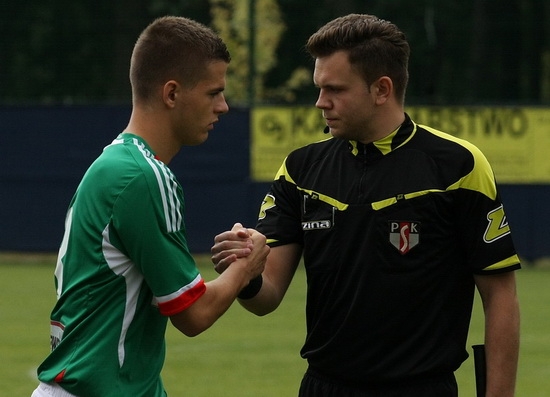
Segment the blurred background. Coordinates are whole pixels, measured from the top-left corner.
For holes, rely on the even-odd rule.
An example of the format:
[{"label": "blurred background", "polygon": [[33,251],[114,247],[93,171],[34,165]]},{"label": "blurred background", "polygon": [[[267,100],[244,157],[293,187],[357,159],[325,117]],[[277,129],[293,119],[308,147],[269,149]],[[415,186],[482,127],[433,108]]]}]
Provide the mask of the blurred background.
[{"label": "blurred background", "polygon": [[127,75],[131,50],[139,33],[153,18],[169,14],[187,16],[215,28],[228,43],[233,57],[233,73],[241,78],[227,95],[234,104],[248,105],[253,102],[270,103],[313,103],[316,93],[309,76],[312,62],[302,48],[309,35],[330,19],[352,12],[373,14],[396,23],[406,34],[412,46],[408,103],[434,104],[493,103],[550,105],[550,3],[544,0],[390,0],[96,0],[7,1],[0,4],[0,104],[29,104],[126,103],[131,99]]},{"label": "blurred background", "polygon": [[[198,148],[184,148],[171,165],[184,187],[191,250],[208,253],[214,235],[240,221],[252,226],[269,181],[254,171],[268,163],[267,176],[275,173],[280,158],[268,159],[265,155],[276,147],[292,148],[297,143],[292,134],[307,121],[318,93],[312,83],[313,63],[303,48],[308,37],[330,19],[350,13],[370,13],[395,23],[404,31],[412,48],[407,104],[417,117],[458,135],[470,133],[495,166],[495,173],[502,186],[502,194],[520,255],[530,262],[550,255],[550,234],[545,226],[550,220],[550,211],[545,204],[550,201],[550,162],[545,153],[550,144],[550,3],[546,0],[336,0],[58,0],[6,1],[0,3],[0,202],[0,251],[55,252],[62,238],[64,213],[81,176],[100,152],[125,126],[132,108],[128,72],[131,51],[139,34],[154,18],[168,14],[186,16],[215,28],[226,42],[232,54],[226,96],[232,111],[223,118],[209,140]],[[317,118],[310,125],[311,140],[324,138]],[[260,117],[266,109],[275,109],[274,114]]]},{"label": "blurred background", "polygon": [[[55,299],[52,279],[56,253],[62,238],[66,208],[85,170],[125,126],[132,108],[128,73],[131,50],[140,32],[155,18],[169,14],[189,17],[216,29],[228,45],[232,56],[225,94],[231,109],[216,126],[205,144],[185,149],[169,164],[184,188],[189,248],[195,253],[208,253],[215,234],[230,228],[237,221],[254,226],[261,201],[283,157],[296,146],[324,138],[322,117],[314,105],[318,93],[312,83],[313,63],[303,48],[308,37],[329,20],[350,13],[368,13],[396,23],[405,33],[411,45],[410,78],[405,107],[414,120],[468,139],[480,147],[492,163],[516,245],[525,269],[517,274],[522,305],[522,347],[518,383],[518,396],[545,397],[550,389],[550,320],[548,313],[550,261],[550,116],[550,0],[80,0],[2,0],[0,4],[0,236],[2,356],[7,363],[0,378],[7,395],[29,395],[36,384],[36,368],[48,351],[49,312]],[[255,318],[236,306],[208,332],[189,341],[169,326],[167,336],[169,347],[163,376],[170,395],[294,396],[305,365],[297,354],[302,341],[305,274],[300,267],[280,310],[264,319]],[[457,373],[463,395],[474,395],[473,365],[470,358]],[[468,346],[484,339],[480,304],[475,306]],[[207,279],[214,277],[208,255],[198,255],[198,262]]]}]

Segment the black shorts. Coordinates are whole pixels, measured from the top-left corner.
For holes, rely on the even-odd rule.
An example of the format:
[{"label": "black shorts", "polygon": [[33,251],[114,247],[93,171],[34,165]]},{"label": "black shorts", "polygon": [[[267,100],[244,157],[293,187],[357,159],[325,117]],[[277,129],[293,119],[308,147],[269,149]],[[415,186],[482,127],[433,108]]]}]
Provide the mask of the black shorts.
[{"label": "black shorts", "polygon": [[398,382],[389,384],[373,386],[353,386],[331,381],[308,369],[302,380],[299,393],[299,397],[458,397],[458,387],[454,374],[450,374],[422,379],[406,382]]}]

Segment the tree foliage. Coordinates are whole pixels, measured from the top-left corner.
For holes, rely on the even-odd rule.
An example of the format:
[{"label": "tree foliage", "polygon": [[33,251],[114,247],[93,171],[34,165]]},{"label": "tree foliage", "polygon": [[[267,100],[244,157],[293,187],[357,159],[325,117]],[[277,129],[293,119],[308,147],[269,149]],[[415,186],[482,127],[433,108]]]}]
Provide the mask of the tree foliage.
[{"label": "tree foliage", "polygon": [[282,35],[286,29],[279,6],[276,0],[266,0],[257,2],[238,0],[210,0],[211,5],[212,25],[218,32],[227,44],[233,59],[232,64],[228,72],[226,95],[235,103],[255,103],[273,100],[282,100],[293,101],[295,97],[293,90],[311,82],[310,72],[301,66],[294,70],[286,81],[274,88],[266,87],[266,75],[276,68],[278,61],[277,52]]},{"label": "tree foliage", "polygon": [[[170,14],[190,17],[215,28],[228,44],[233,58],[228,79],[228,99],[235,103],[313,103],[317,93],[311,81],[312,61],[303,49],[308,36],[332,18],[352,12],[373,14],[396,23],[407,35],[412,48],[408,102],[430,104],[513,103],[550,104],[550,3],[546,0],[420,0],[413,2],[406,0],[209,0],[81,0],[77,2],[66,0],[17,2],[9,0],[0,4],[0,103],[59,103],[130,102],[128,67],[132,47],[141,30],[155,17]],[[254,11],[252,20],[248,8],[252,3]]]}]

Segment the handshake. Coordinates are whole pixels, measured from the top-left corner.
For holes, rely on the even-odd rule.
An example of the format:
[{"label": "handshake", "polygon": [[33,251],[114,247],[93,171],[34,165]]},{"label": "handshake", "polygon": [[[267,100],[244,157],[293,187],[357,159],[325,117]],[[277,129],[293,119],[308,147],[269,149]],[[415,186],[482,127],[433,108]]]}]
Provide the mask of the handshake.
[{"label": "handshake", "polygon": [[217,273],[221,274],[226,271],[229,267],[233,268],[238,267],[240,271],[245,273],[249,282],[247,286],[241,290],[238,297],[241,299],[249,299],[255,296],[261,288],[263,279],[262,275],[270,248],[266,244],[266,236],[253,229],[243,227],[241,223],[236,223],[231,230],[220,233],[214,239],[214,244],[211,249],[211,259]]}]

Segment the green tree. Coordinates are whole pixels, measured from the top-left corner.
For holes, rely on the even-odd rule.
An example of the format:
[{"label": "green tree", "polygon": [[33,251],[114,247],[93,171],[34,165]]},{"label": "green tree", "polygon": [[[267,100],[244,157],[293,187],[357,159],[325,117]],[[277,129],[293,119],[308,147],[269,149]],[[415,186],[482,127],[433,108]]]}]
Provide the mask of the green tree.
[{"label": "green tree", "polygon": [[0,103],[65,103],[130,102],[128,67],[133,45],[140,31],[155,17],[170,14],[193,18],[216,29],[228,44],[233,58],[229,71],[227,97],[236,104],[263,103],[313,103],[318,93],[311,80],[313,62],[303,49],[308,36],[331,19],[351,12],[375,14],[400,26],[411,42],[412,52],[409,67],[411,76],[407,97],[409,104],[519,103],[550,104],[550,2],[546,0],[420,0],[413,2],[406,0],[83,0],[26,1],[5,0],[0,6]]},{"label": "green tree", "polygon": [[286,28],[281,12],[276,0],[265,0],[261,1],[247,0],[210,0],[211,6],[212,26],[225,41],[232,56],[232,60],[228,73],[226,92],[227,97],[233,102],[239,104],[246,104],[273,101],[296,101],[294,91],[310,81],[310,73],[306,68],[300,67],[294,69],[286,80],[276,88],[269,88],[265,86],[266,75],[277,66],[278,60],[276,56],[281,37]]}]

